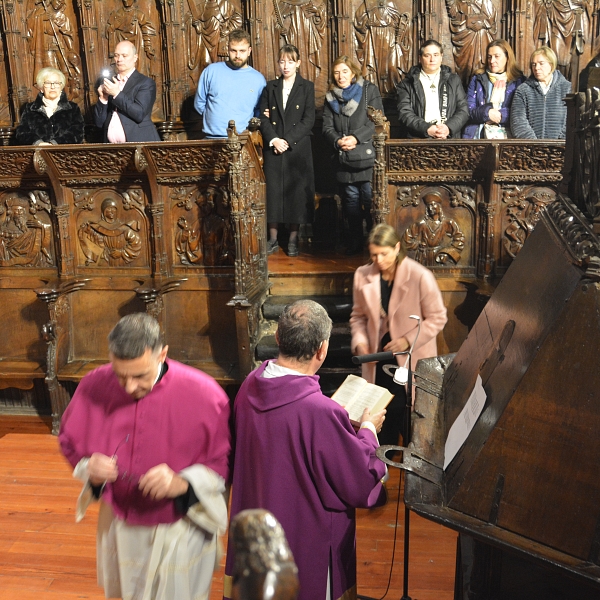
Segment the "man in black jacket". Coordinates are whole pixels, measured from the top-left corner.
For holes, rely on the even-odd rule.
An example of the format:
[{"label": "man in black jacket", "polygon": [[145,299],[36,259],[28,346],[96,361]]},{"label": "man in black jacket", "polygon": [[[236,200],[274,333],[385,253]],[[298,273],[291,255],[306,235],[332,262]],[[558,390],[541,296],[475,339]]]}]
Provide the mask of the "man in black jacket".
[{"label": "man in black jacket", "polygon": [[450,71],[449,67],[442,65],[443,53],[443,46],[435,40],[426,40],[420,48],[420,65],[412,68],[405,79],[398,84],[398,118],[406,132],[406,137],[444,139],[461,137],[461,131],[467,122],[469,117],[466,95],[459,77]]},{"label": "man in black jacket", "polygon": [[115,48],[114,57],[118,76],[111,78],[106,77],[98,88],[99,100],[94,109],[94,116],[96,125],[103,129],[104,140],[113,143],[161,141],[158,133],[151,119],[152,110],[156,97],[156,83],[135,69],[138,58],[138,53],[133,43],[129,41],[120,41]]}]

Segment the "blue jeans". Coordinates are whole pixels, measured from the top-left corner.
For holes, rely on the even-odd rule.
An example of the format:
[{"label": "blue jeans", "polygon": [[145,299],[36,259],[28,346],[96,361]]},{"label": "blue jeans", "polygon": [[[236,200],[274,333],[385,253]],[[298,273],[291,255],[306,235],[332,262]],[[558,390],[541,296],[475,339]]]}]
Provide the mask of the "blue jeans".
[{"label": "blue jeans", "polygon": [[362,219],[363,215],[363,209],[365,215],[369,215],[371,211],[372,195],[371,181],[362,181],[346,184],[342,184],[342,195],[343,209],[347,217],[351,217],[356,216]]}]

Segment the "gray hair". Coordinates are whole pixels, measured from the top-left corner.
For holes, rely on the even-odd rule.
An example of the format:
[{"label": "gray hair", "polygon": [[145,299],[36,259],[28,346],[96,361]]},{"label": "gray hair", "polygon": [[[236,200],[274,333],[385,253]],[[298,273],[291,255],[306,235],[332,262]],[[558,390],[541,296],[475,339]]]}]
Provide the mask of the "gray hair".
[{"label": "gray hair", "polygon": [[145,313],[134,313],[121,318],[117,324],[110,333],[108,337],[109,347],[109,352],[118,359],[125,360],[135,359],[141,357],[149,349],[154,353],[160,351],[164,345],[159,324],[156,319]]},{"label": "gray hair", "polygon": [[64,88],[66,84],[66,78],[64,74],[60,70],[50,67],[46,67],[39,70],[36,76],[36,83],[37,87],[41,90],[44,82],[48,76],[54,75],[59,78],[62,84],[62,88]]},{"label": "gray hair", "polygon": [[311,360],[318,350],[323,342],[329,339],[332,327],[332,322],[324,308],[319,304],[311,300],[299,300],[285,307],[279,319],[277,329],[279,352],[284,357],[294,359],[301,362],[307,362]]}]

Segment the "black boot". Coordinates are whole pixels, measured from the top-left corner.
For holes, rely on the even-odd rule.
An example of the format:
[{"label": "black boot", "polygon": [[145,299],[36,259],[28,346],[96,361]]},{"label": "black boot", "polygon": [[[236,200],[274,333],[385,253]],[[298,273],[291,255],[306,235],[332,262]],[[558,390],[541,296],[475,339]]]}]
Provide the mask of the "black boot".
[{"label": "black boot", "polygon": [[361,215],[348,215],[349,234],[345,254],[348,255],[353,255],[361,253],[363,249],[363,242],[362,219]]}]

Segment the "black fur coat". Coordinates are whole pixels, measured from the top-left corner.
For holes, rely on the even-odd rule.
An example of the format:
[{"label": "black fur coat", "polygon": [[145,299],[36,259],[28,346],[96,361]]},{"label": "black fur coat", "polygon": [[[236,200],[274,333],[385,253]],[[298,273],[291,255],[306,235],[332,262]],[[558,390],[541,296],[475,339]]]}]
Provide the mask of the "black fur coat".
[{"label": "black fur coat", "polygon": [[18,145],[35,145],[43,141],[55,144],[73,144],[82,143],[84,138],[84,121],[79,107],[74,103],[67,100],[66,94],[62,92],[57,109],[51,117],[47,117],[42,100],[43,95],[40,91],[35,101],[26,105],[15,133],[15,140]]}]

